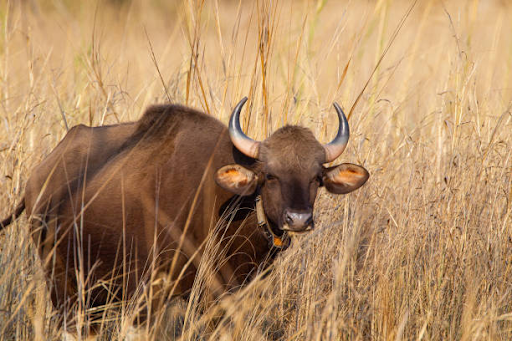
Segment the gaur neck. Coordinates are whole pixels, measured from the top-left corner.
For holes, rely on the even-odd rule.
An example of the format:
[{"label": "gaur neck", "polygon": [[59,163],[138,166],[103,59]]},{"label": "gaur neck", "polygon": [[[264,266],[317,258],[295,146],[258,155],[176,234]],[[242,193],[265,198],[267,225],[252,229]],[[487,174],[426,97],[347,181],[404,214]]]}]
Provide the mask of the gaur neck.
[{"label": "gaur neck", "polygon": [[264,211],[262,202],[261,195],[258,195],[255,200],[256,202],[256,211],[257,215],[258,227],[262,229],[269,242],[271,248],[275,248],[280,250],[285,249],[289,246],[290,242],[289,236],[284,232],[280,235],[276,234],[268,221]]}]

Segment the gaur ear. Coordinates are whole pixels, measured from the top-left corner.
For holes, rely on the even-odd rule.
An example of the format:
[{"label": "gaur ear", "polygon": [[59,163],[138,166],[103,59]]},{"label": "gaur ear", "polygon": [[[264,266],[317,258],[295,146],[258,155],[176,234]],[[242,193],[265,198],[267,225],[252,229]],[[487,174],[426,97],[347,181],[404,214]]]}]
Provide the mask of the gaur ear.
[{"label": "gaur ear", "polygon": [[233,164],[231,165],[227,165],[221,168],[216,172],[215,176],[215,180],[218,185],[223,188],[235,194],[245,196],[253,194],[256,188],[258,179],[255,173],[248,169],[244,167],[237,164]]},{"label": "gaur ear", "polygon": [[347,163],[324,169],[323,182],[328,191],[335,194],[345,194],[354,191],[363,185],[369,179],[369,174],[367,170],[361,166]]}]

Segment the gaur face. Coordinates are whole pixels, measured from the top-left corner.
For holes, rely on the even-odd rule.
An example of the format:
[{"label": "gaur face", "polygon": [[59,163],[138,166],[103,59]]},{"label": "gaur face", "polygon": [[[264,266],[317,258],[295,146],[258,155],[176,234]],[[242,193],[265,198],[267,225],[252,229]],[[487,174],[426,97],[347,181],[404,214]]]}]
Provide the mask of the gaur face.
[{"label": "gaur face", "polygon": [[260,145],[259,150],[260,171],[258,173],[259,187],[265,213],[271,224],[281,230],[296,232],[303,232],[313,228],[313,207],[317,192],[323,181],[323,170],[322,163],[325,158],[325,153],[323,147],[314,137],[310,130],[295,126],[286,126],[277,131]]},{"label": "gaur face", "polygon": [[327,168],[322,165],[331,161],[341,154],[348,140],[348,124],[340,108],[336,107],[341,123],[346,125],[339,130],[344,130],[327,146],[320,144],[309,129],[297,126],[286,126],[278,130],[268,138],[262,142],[253,141],[244,135],[240,138],[241,130],[237,130],[240,103],[233,113],[230,125],[230,132],[232,140],[236,147],[245,154],[258,160],[254,169],[249,169],[237,164],[224,166],[216,172],[216,181],[220,186],[236,194],[243,195],[251,195],[257,190],[261,196],[265,214],[273,230],[278,234],[284,231],[299,233],[310,230],[314,227],[313,214],[313,208],[318,188],[323,185],[330,193],[341,194],[348,193],[360,187],[367,181],[369,174],[363,167],[351,164],[341,164],[337,166]]}]

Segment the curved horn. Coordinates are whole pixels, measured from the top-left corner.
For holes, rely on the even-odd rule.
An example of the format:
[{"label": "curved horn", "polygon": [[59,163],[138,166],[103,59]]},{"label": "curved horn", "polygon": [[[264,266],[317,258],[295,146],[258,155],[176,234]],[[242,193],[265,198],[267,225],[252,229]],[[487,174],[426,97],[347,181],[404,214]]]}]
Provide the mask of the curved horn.
[{"label": "curved horn", "polygon": [[325,164],[333,161],[342,154],[346,147],[349,139],[349,127],[347,119],[343,111],[338,103],[334,102],[333,104],[336,110],[338,116],[339,122],[339,127],[338,132],[335,138],[329,143],[323,145],[325,150],[326,158]]},{"label": "curved horn", "polygon": [[247,101],[247,97],[244,97],[236,106],[233,111],[230,118],[229,123],[229,131],[230,137],[232,142],[239,151],[248,156],[256,159],[258,155],[260,142],[252,140],[252,139],[245,135],[241,128],[240,123],[239,116],[242,108]]}]

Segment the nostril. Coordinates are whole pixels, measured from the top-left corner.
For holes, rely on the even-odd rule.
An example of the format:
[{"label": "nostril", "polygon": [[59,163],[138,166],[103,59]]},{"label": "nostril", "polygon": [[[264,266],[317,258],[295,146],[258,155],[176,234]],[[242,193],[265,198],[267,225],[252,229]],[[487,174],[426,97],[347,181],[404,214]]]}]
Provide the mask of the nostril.
[{"label": "nostril", "polygon": [[306,220],[304,225],[307,226],[311,225],[313,221],[313,217],[312,214],[309,214],[309,215]]},{"label": "nostril", "polygon": [[286,213],[285,218],[285,222],[290,225],[292,225],[294,220],[293,220],[292,216],[288,213]]}]

